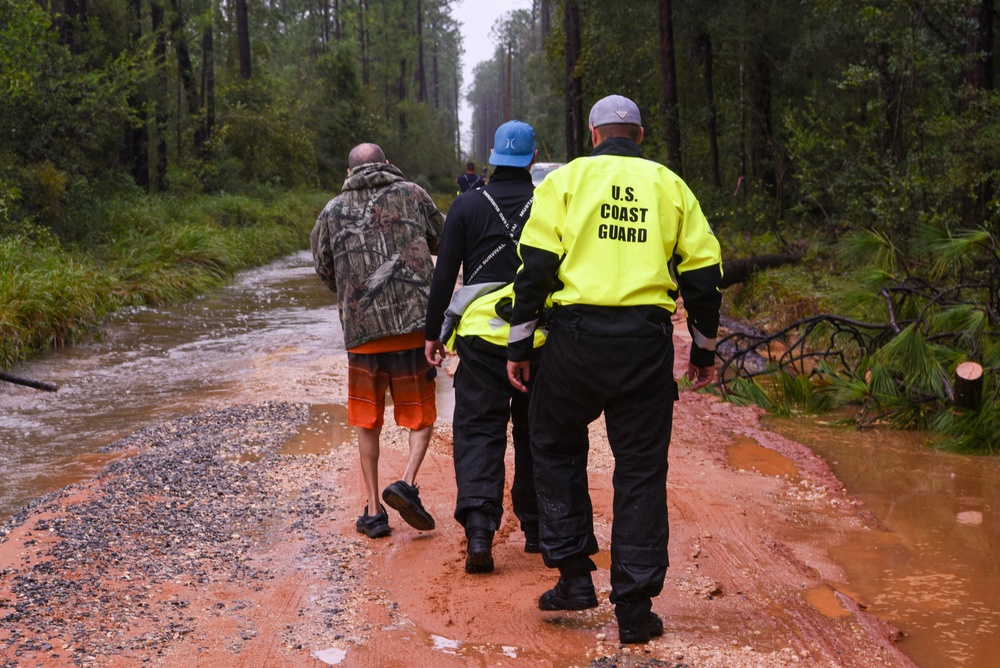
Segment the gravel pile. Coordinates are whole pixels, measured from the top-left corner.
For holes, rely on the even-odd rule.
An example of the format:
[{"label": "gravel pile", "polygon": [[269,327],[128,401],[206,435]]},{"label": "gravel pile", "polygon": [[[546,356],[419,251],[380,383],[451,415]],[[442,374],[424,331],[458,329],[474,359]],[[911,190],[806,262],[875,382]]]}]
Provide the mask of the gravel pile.
[{"label": "gravel pile", "polygon": [[[337,593],[350,594],[352,573],[344,564],[352,561],[352,545],[336,544],[337,536],[314,534],[314,525],[330,508],[330,492],[304,473],[312,465],[278,450],[310,416],[306,404],[267,403],[205,412],[141,431],[106,447],[110,450],[139,453],[109,464],[97,484],[72,486],[27,505],[0,529],[0,545],[7,568],[0,570],[0,666],[69,664],[92,665],[109,656],[155,656],[172,643],[197,630],[198,622],[185,591],[200,590],[218,583],[260,589],[271,575],[259,555],[275,549],[275,541],[305,538],[306,549],[324,554],[323,571],[341,584],[325,588],[319,620],[322,628],[344,627],[344,607],[337,602]],[[213,605],[218,616],[252,605],[246,601],[221,600]],[[249,641],[257,632],[248,626],[241,637]],[[289,629],[287,643],[302,646]],[[290,493],[288,480],[297,481]]]}]

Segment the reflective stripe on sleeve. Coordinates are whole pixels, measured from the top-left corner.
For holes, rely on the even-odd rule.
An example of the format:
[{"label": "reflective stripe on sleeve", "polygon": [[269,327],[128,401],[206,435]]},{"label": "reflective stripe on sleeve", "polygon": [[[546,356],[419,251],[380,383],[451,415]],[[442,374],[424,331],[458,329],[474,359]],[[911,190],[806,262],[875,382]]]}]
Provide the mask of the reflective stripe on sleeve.
[{"label": "reflective stripe on sleeve", "polygon": [[716,338],[709,338],[702,334],[696,327],[692,326],[691,331],[694,343],[701,349],[709,351],[716,351]]},{"label": "reflective stripe on sleeve", "polygon": [[537,319],[516,325],[510,325],[509,342],[515,343],[532,337],[538,323],[538,319]]}]

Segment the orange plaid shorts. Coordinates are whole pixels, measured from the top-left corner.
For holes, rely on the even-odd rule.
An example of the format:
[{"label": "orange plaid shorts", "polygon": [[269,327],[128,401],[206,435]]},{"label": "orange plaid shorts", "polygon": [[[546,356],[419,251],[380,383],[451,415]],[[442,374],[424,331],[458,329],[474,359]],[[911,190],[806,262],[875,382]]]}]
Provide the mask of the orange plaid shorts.
[{"label": "orange plaid shorts", "polygon": [[393,352],[365,353],[348,352],[348,425],[369,429],[374,429],[383,426],[386,390],[390,391],[393,402],[395,423],[402,427],[417,430],[433,425],[436,419],[435,377],[437,369],[426,362],[423,347]]}]

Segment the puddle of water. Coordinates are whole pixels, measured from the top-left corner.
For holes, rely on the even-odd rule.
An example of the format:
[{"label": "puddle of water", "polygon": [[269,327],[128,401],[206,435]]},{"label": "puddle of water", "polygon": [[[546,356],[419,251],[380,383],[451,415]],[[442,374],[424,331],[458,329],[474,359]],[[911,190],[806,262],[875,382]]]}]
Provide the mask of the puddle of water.
[{"label": "puddle of water", "polygon": [[356,428],[347,425],[347,409],[345,405],[331,404],[315,404],[310,406],[310,420],[300,428],[298,433],[286,442],[280,451],[280,454],[298,455],[320,455],[328,453],[335,447],[356,442]]},{"label": "puddle of water", "polygon": [[862,544],[847,544],[832,551],[831,556],[846,570],[853,598],[867,606],[867,611],[889,621],[905,633],[899,648],[922,668],[994,668],[1000,653],[1000,563],[996,552],[1000,541],[1000,484],[1000,458],[957,455],[932,450],[930,436],[908,432],[829,427],[814,420],[768,418],[765,426],[806,445],[827,460],[848,491],[862,500],[888,531],[872,531]]},{"label": "puddle of water", "polygon": [[727,446],[728,464],[734,469],[757,472],[763,475],[782,477],[798,477],[799,469],[793,461],[773,450],[762,446],[754,439],[750,437],[736,435],[733,443]]},{"label": "puddle of water", "polygon": [[[408,623],[405,629],[397,626],[382,630],[393,635],[393,639],[383,638],[383,642],[388,641],[388,645],[395,648],[402,645],[410,648],[406,651],[414,665],[426,665],[414,654],[414,646],[433,652],[470,660],[470,665],[502,665],[503,659],[516,659],[519,664],[530,665],[543,659],[551,659],[551,657],[544,657],[523,647],[493,643],[478,643],[464,642],[436,634]],[[375,661],[375,665],[380,665],[386,657],[379,648],[368,648],[368,653]],[[559,665],[571,665],[568,663],[560,663]]]},{"label": "puddle of water", "polygon": [[852,616],[852,613],[845,608],[837,597],[835,591],[828,587],[814,587],[803,592],[803,597],[806,602],[826,617],[833,619]]},{"label": "puddle of water", "polygon": [[311,654],[312,657],[327,665],[340,665],[346,657],[347,653],[345,650],[338,648],[331,648],[324,650],[316,651]]}]

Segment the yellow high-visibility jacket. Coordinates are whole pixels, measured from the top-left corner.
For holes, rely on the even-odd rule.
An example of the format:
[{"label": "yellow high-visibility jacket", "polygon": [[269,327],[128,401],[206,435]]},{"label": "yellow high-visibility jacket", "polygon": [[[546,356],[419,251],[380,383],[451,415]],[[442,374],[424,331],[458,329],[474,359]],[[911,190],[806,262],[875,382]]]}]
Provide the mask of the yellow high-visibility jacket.
[{"label": "yellow high-visibility jacket", "polygon": [[525,360],[522,341],[529,336],[548,295],[557,308],[579,305],[603,307],[656,306],[675,312],[678,290],[682,294],[697,349],[691,359],[711,360],[718,323],[719,285],[721,278],[721,250],[698,201],[684,181],[662,164],[643,159],[636,143],[622,137],[604,141],[591,156],[576,159],[548,176],[536,189],[532,212],[522,232],[519,249],[523,264],[515,281],[515,298],[509,359]]}]

